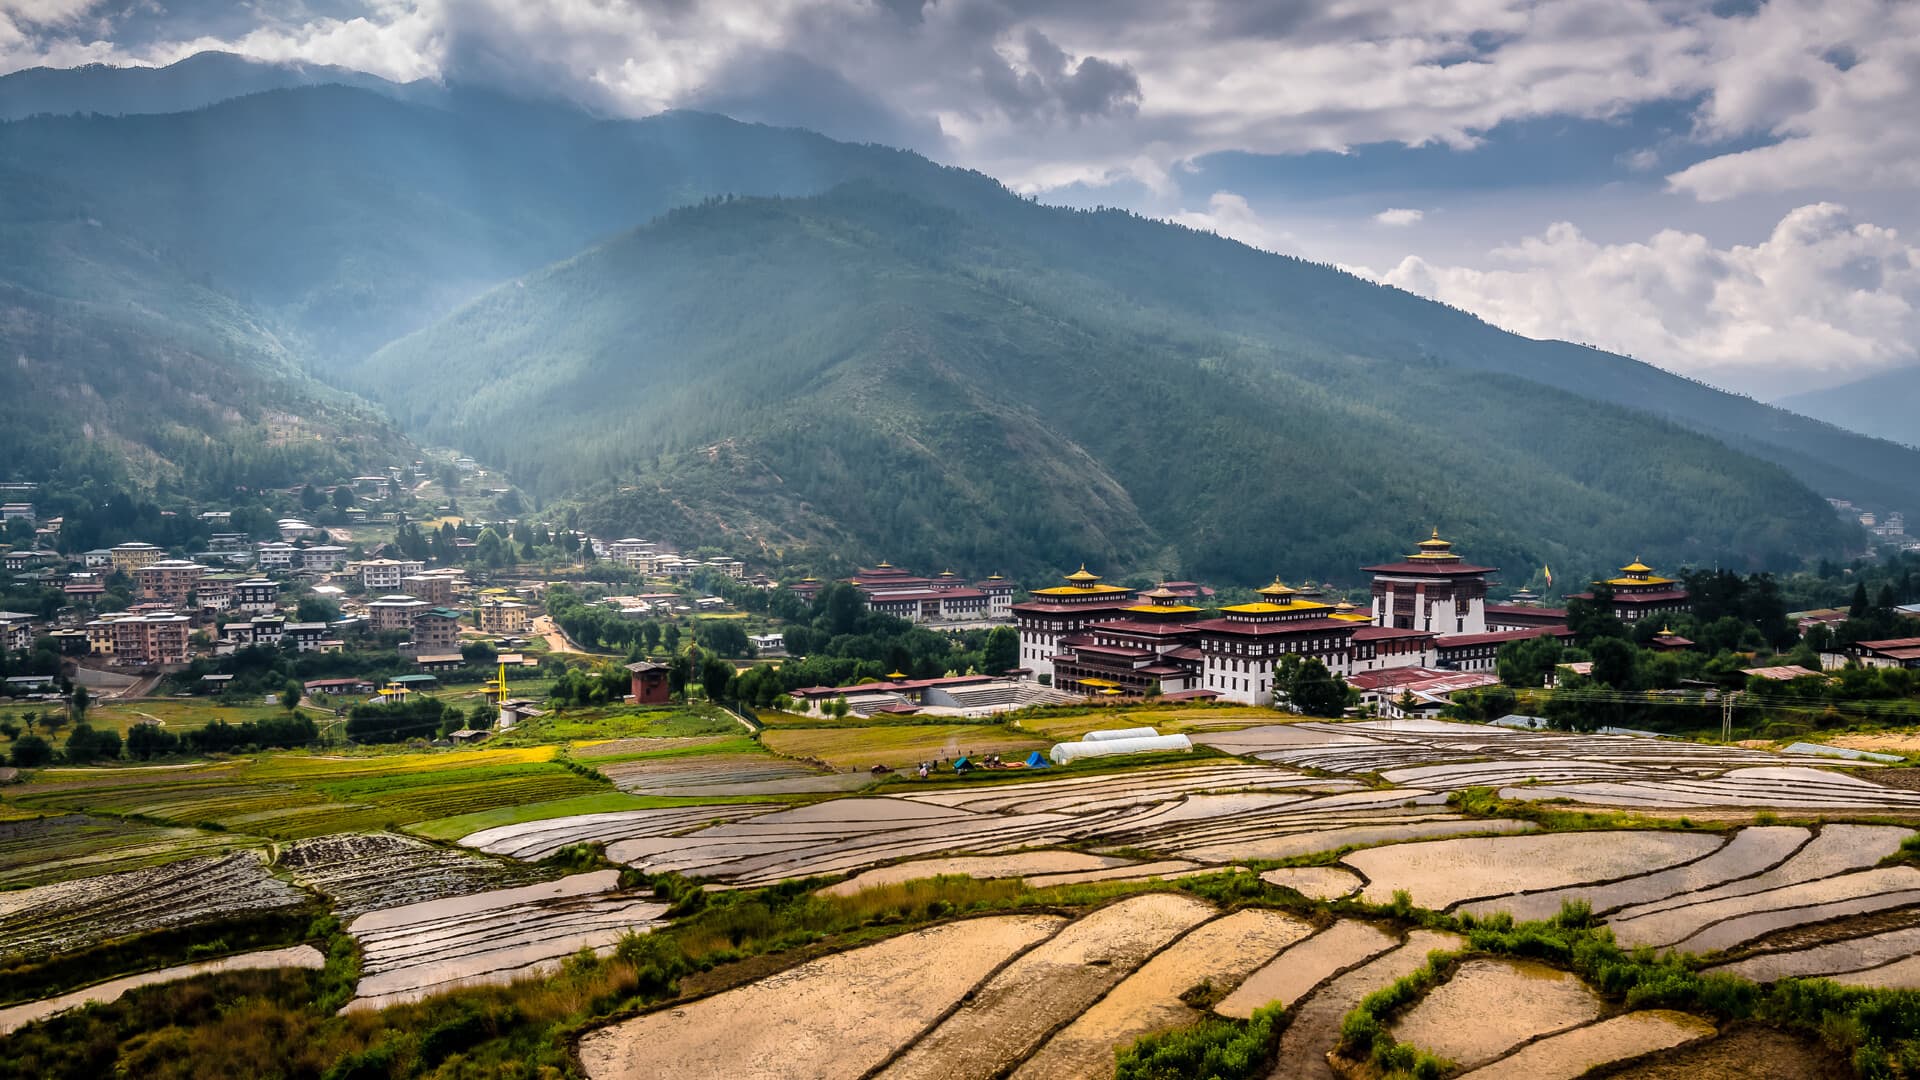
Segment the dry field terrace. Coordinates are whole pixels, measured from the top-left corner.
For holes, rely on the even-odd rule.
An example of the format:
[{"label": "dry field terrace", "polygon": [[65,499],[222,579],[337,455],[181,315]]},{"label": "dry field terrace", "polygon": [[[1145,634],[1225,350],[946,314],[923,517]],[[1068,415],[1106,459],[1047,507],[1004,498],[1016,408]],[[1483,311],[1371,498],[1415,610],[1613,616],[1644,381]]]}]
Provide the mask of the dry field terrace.
[{"label": "dry field terrace", "polygon": [[[382,1038],[396,1046],[387,1075],[433,1075],[447,1059],[421,1032],[477,1009],[512,1007],[514,1018],[461,1036],[508,1074],[535,1075],[531,1062],[586,1076],[1170,1076],[1210,1053],[1219,1076],[1437,1075],[1574,1077],[1601,1065],[1633,1076],[1647,1054],[1732,1076],[1807,1075],[1898,1051],[1900,1017],[1920,1014],[1920,795],[1905,767],[1666,739],[1534,732],[1430,721],[1303,722],[1268,711],[1187,708],[1143,722],[1140,710],[1044,713],[1003,723],[773,727],[757,736],[716,714],[629,710],[537,722],[497,746],[462,750],[272,754],[174,766],[44,770],[0,799],[0,1056],[56,1076],[50,1033],[120,1015],[183,980],[278,987],[313,1053],[370,1054]],[[921,780],[867,769],[963,753],[1014,753],[1097,728],[1145,724],[1189,731],[1195,753]]]}]

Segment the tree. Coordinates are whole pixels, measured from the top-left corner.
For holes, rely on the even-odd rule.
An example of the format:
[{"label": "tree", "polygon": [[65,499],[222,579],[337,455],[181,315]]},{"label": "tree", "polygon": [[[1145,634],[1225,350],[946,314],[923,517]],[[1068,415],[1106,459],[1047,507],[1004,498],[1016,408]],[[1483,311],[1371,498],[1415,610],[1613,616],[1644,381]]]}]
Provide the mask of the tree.
[{"label": "tree", "polygon": [[1592,676],[1595,682],[1611,688],[1625,690],[1634,688],[1637,651],[1629,642],[1615,638],[1603,638],[1593,642],[1589,651],[1593,661]]},{"label": "tree", "polygon": [[1870,611],[1867,589],[1864,581],[1857,582],[1848,611],[1849,619],[1861,619],[1866,617]]},{"label": "tree", "polygon": [[331,499],[333,507],[343,511],[352,507],[355,501],[353,489],[348,484],[339,484],[334,488]]},{"label": "tree", "polygon": [[305,510],[312,511],[321,508],[325,503],[325,497],[317,485],[310,483],[303,485],[300,497],[300,504]]},{"label": "tree", "polygon": [[21,732],[20,726],[9,719],[0,719],[0,735],[11,741],[17,739]]},{"label": "tree", "polygon": [[988,632],[983,648],[981,666],[984,673],[996,675],[1019,666],[1019,640],[1017,631],[1010,627],[998,626]]},{"label": "tree", "polygon": [[130,727],[126,740],[126,748],[129,756],[143,761],[177,752],[180,741],[178,737],[154,723],[139,723]]},{"label": "tree", "polygon": [[53,755],[52,747],[45,739],[37,735],[27,734],[14,741],[10,756],[11,764],[18,768],[35,768],[44,766],[51,762]]},{"label": "tree", "polygon": [[289,679],[284,684],[279,695],[280,705],[289,713],[294,713],[297,709],[304,691],[303,683],[295,679]]},{"label": "tree", "polygon": [[68,761],[76,763],[85,763],[106,760],[116,760],[121,756],[122,742],[117,732],[109,730],[95,730],[90,725],[83,723],[76,725],[67,742],[65,750]]},{"label": "tree", "polygon": [[83,722],[91,702],[91,695],[85,686],[76,684],[74,688],[70,700],[73,715],[76,722]]},{"label": "tree", "polygon": [[663,633],[663,639],[665,647],[669,653],[678,652],[681,641],[681,631],[677,624],[670,623],[665,626]]},{"label": "tree", "polygon": [[310,595],[300,598],[296,610],[296,619],[301,622],[322,622],[331,623],[340,620],[339,607],[332,601],[318,595]]},{"label": "tree", "polygon": [[717,656],[708,656],[701,669],[701,684],[710,701],[721,702],[730,700],[731,685],[735,677],[734,667]]},{"label": "tree", "polygon": [[1330,672],[1318,658],[1290,652],[1282,656],[1274,671],[1274,690],[1276,703],[1283,702],[1295,711],[1311,716],[1336,717],[1343,715],[1347,703],[1348,689],[1343,679]]}]

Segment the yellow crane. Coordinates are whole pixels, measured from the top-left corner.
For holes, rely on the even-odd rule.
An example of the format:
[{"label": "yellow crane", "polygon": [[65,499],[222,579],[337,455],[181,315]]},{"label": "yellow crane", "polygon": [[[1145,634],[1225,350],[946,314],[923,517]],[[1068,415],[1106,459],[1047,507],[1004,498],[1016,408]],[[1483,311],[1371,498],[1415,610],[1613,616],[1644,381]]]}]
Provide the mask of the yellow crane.
[{"label": "yellow crane", "polygon": [[500,723],[503,719],[509,691],[506,673],[506,664],[502,661],[498,666],[497,678],[493,681],[482,684],[482,691],[486,694],[495,695],[495,700],[498,710],[496,717],[496,725],[501,727]]}]

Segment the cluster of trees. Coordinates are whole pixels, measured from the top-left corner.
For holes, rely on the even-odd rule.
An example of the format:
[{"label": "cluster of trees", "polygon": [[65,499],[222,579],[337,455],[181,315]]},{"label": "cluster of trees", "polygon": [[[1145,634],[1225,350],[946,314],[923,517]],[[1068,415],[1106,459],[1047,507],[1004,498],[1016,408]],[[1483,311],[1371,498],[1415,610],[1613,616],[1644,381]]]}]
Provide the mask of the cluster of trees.
[{"label": "cluster of trees", "polygon": [[1321,717],[1338,717],[1344,714],[1352,694],[1344,679],[1332,673],[1318,658],[1288,652],[1275,665],[1273,686],[1275,702],[1305,715]]},{"label": "cluster of trees", "polygon": [[[1797,717],[1816,713],[1812,723],[1840,722],[1849,702],[1882,702],[1870,712],[1877,719],[1920,719],[1920,677],[1899,669],[1844,670],[1831,678],[1812,676],[1786,682],[1746,675],[1744,668],[1769,665],[1821,669],[1820,652],[1860,640],[1917,635],[1920,625],[1893,610],[1914,570],[1901,557],[1882,569],[1875,599],[1866,580],[1855,582],[1848,620],[1837,627],[1815,624],[1803,638],[1788,617],[1789,596],[1806,603],[1803,584],[1790,589],[1768,573],[1742,575],[1723,570],[1688,572],[1680,575],[1693,600],[1692,613],[1625,624],[1611,614],[1611,595],[1601,587],[1592,600],[1572,599],[1568,609],[1574,644],[1544,637],[1509,643],[1498,654],[1497,670],[1505,688],[1461,696],[1454,713],[1468,719],[1491,719],[1517,708],[1535,708],[1554,725],[1577,730],[1613,725],[1665,730],[1698,729],[1718,722],[1697,704],[1698,694],[1660,695],[1664,691],[1743,691],[1752,704],[1794,705]],[[1542,687],[1561,664],[1591,661],[1589,674],[1560,672],[1554,693],[1533,701],[1525,691]],[[1667,629],[1695,643],[1690,650],[1672,651],[1649,648],[1650,640]]]},{"label": "cluster of trees", "polygon": [[367,703],[356,706],[350,712],[346,727],[347,736],[357,743],[370,744],[400,742],[412,739],[429,739],[441,734],[448,719],[449,706],[439,699],[430,697],[413,697],[401,703]]}]

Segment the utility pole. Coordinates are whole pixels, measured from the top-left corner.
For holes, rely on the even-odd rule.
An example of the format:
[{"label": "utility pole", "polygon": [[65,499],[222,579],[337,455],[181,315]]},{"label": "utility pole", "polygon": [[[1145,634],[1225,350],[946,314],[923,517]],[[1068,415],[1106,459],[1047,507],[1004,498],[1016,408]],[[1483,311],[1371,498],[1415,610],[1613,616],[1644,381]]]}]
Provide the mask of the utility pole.
[{"label": "utility pole", "polygon": [[1739,692],[1729,692],[1724,696],[1722,704],[1722,718],[1721,741],[1728,744],[1731,740],[1732,726],[1735,703]]}]

